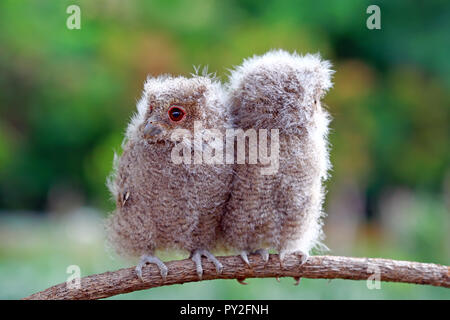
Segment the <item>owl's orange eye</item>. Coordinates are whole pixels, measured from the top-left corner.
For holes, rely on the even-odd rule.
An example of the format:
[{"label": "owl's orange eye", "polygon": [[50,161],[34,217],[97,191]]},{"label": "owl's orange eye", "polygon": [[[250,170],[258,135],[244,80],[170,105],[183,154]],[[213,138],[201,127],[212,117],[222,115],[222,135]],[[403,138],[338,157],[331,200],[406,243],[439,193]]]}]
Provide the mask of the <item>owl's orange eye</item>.
[{"label": "owl's orange eye", "polygon": [[172,121],[177,122],[181,121],[185,116],[186,112],[185,111],[182,107],[177,106],[173,106],[169,109],[168,113],[169,117]]}]

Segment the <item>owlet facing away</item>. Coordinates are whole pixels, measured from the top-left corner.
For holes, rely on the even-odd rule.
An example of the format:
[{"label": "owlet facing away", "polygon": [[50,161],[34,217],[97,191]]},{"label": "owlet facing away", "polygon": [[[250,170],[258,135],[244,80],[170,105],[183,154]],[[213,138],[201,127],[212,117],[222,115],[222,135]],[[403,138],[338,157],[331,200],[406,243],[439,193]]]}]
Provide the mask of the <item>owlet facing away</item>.
[{"label": "owlet facing away", "polygon": [[[280,252],[280,261],[284,259],[286,254],[300,254],[303,262],[307,260],[311,249],[320,243],[322,220],[322,204],[324,197],[323,181],[326,179],[329,166],[327,139],[329,115],[321,106],[320,100],[331,85],[331,75],[330,64],[313,55],[300,56],[282,51],[271,51],[262,56],[249,58],[231,74],[229,88],[229,105],[234,127],[245,129],[267,129],[269,146],[278,144],[279,150],[267,147],[272,152],[278,152],[278,167],[271,171],[260,170],[267,166],[262,164],[236,164],[231,190],[231,196],[221,223],[224,243],[230,248],[240,252],[244,261],[249,265],[248,253],[258,252],[267,261],[269,248]],[[277,133],[270,129],[278,129]]]},{"label": "owlet facing away", "polygon": [[227,114],[224,110],[224,96],[221,84],[208,77],[194,76],[189,79],[181,77],[160,76],[148,79],[144,86],[143,96],[137,106],[138,111],[129,124],[123,144],[123,153],[115,162],[115,168],[109,184],[110,189],[117,202],[117,207],[106,223],[109,241],[119,254],[130,257],[142,257],[136,269],[138,275],[142,280],[142,268],[147,263],[153,263],[158,266],[164,279],[168,272],[166,265],[154,254],[159,250],[178,250],[190,252],[192,260],[195,262],[199,278],[202,274],[201,256],[205,256],[215,264],[217,271],[221,273],[222,265],[210,252],[216,244],[221,217],[225,202],[229,194],[229,186],[231,179],[231,166],[216,164],[173,161],[174,153],[180,153],[173,138],[177,135],[186,138],[181,142],[183,147],[193,147],[182,152],[184,157],[194,155],[194,149],[204,147],[208,144],[203,140],[190,144],[194,135],[194,123],[200,128],[213,128],[224,131],[227,120]]}]

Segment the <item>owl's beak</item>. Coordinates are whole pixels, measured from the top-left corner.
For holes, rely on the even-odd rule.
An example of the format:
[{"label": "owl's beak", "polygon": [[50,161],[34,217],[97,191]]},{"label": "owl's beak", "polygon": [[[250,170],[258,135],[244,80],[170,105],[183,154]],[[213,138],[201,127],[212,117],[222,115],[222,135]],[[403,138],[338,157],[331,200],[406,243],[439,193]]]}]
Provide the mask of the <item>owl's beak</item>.
[{"label": "owl's beak", "polygon": [[144,128],[143,132],[145,136],[154,136],[160,134],[162,131],[161,127],[153,123],[148,122]]}]

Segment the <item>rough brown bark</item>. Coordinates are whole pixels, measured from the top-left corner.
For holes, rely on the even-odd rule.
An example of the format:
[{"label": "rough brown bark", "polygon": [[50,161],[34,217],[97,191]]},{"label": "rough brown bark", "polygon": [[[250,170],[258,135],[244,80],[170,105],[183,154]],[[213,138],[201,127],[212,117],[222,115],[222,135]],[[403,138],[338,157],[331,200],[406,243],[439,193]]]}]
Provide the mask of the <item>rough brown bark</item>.
[{"label": "rough brown bark", "polygon": [[[288,256],[281,269],[278,255],[270,255],[269,261],[265,264],[259,256],[253,255],[249,259],[253,267],[249,269],[238,256],[218,257],[224,267],[222,274],[216,274],[214,265],[205,259],[203,260],[204,274],[202,280],[284,277],[366,280],[376,278],[375,272],[379,272],[379,279],[383,281],[398,282],[438,286],[450,288],[450,267],[434,264],[392,260],[376,258],[359,258],[332,256],[312,256],[303,266],[299,266],[299,258],[295,256]],[[175,284],[200,281],[196,273],[194,264],[190,259],[167,262],[169,273],[165,281],[162,280],[158,269],[153,265],[144,266],[143,273],[144,282],[137,278],[134,268],[127,268],[81,278],[81,289],[68,289],[64,283],[59,284],[25,298],[26,299],[67,299],[71,300],[84,299],[99,299],[134,291]]]}]

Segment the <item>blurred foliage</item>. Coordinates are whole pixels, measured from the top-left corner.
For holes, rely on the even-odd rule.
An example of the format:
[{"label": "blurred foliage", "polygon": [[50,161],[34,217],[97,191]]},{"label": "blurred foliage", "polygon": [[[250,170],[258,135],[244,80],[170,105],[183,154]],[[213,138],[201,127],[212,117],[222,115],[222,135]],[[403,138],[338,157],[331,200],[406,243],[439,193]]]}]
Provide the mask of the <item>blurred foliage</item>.
[{"label": "blurred foliage", "polygon": [[[0,4],[0,210],[29,210],[54,213],[82,206],[96,207],[107,213],[112,207],[104,181],[112,166],[113,151],[119,149],[125,127],[139,97],[146,76],[167,73],[189,75],[195,66],[206,65],[225,82],[232,66],[240,64],[244,58],[276,48],[304,53],[319,52],[335,66],[334,87],[324,100],[333,118],[331,135],[333,172],[329,185],[329,199],[343,191],[341,187],[349,182],[363,195],[364,213],[376,222],[357,240],[366,244],[352,252],[386,255],[392,247],[392,256],[435,261],[448,264],[448,211],[450,187],[450,93],[450,73],[448,32],[450,28],[450,5],[444,0],[410,2],[406,1],[242,0],[155,0],[151,1],[3,0]],[[109,264],[88,265],[96,259],[85,252],[78,257],[72,249],[66,252],[50,246],[60,243],[45,236],[53,226],[40,222],[33,236],[14,244],[17,234],[9,232],[0,248],[0,261],[10,261],[0,265],[0,282],[8,281],[10,272],[25,269],[39,289],[58,281],[53,272],[70,261],[69,256],[85,261],[84,271],[100,272]],[[258,285],[237,290],[237,285],[228,283],[212,295],[210,283],[186,286],[189,293],[195,288],[203,293],[197,297],[249,297],[252,292],[260,292],[267,280],[253,280]],[[378,298],[377,293],[368,293],[363,284],[350,284],[337,281],[323,289],[291,297],[340,297],[339,290],[349,288],[348,297]],[[384,207],[383,200],[390,190],[409,190],[414,195],[403,208],[390,211]],[[77,3],[81,9],[81,30],[66,29],[66,7]],[[366,9],[372,3],[381,7],[381,30],[368,30]],[[404,297],[439,296],[437,289],[422,288]],[[396,292],[406,293],[411,286],[392,285],[384,297],[395,297]],[[267,298],[289,298],[293,290],[282,289],[268,293]],[[153,291],[149,297],[174,297],[174,290],[162,288]],[[28,217],[20,234],[33,231],[35,218]],[[13,289],[6,297],[19,297],[25,290],[19,286],[15,294]],[[384,242],[370,246],[373,233]],[[304,281],[307,289],[320,285],[315,281]],[[377,227],[385,231],[380,237]]]}]

